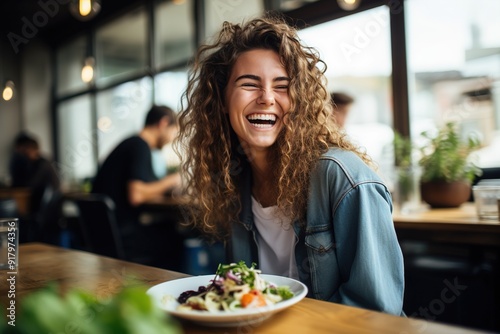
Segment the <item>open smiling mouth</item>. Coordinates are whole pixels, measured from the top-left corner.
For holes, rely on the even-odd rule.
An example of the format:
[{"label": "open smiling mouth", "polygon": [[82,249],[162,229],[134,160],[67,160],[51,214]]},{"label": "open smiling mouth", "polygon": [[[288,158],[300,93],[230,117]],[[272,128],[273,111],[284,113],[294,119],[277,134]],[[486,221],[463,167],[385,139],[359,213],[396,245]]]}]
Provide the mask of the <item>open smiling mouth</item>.
[{"label": "open smiling mouth", "polygon": [[248,116],[247,117],[247,118],[252,125],[258,128],[272,128],[276,122],[276,115],[270,114],[252,114]]}]

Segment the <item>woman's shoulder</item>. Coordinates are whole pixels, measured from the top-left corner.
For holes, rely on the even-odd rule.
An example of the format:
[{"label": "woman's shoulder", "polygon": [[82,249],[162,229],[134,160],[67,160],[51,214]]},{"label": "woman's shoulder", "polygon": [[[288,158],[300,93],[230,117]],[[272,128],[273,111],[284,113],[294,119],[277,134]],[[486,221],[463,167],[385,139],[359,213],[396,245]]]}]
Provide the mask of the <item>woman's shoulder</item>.
[{"label": "woman's shoulder", "polygon": [[373,182],[381,182],[381,180],[375,171],[362,160],[355,152],[339,148],[331,148],[319,157],[319,168],[328,170],[331,173],[342,174],[351,180],[352,183],[357,183],[370,181]]},{"label": "woman's shoulder", "polygon": [[340,167],[350,167],[355,166],[358,168],[363,168],[371,169],[355,152],[348,150],[340,148],[335,147],[331,147],[324,153],[320,156],[319,161],[330,161],[334,164],[338,165]]},{"label": "woman's shoulder", "polygon": [[355,152],[337,147],[330,147],[326,152],[321,155],[320,159],[327,160],[345,161],[355,163],[364,163],[361,159]]}]

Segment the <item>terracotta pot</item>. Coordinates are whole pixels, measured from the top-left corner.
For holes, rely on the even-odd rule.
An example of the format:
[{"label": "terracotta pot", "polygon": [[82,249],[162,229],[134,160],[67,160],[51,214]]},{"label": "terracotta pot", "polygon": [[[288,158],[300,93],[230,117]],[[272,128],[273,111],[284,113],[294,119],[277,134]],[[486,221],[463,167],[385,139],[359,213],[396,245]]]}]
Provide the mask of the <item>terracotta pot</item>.
[{"label": "terracotta pot", "polygon": [[469,199],[471,192],[471,184],[466,181],[455,181],[450,183],[441,181],[433,181],[431,182],[421,182],[420,187],[422,200],[429,204],[432,208],[447,208],[458,207]]}]

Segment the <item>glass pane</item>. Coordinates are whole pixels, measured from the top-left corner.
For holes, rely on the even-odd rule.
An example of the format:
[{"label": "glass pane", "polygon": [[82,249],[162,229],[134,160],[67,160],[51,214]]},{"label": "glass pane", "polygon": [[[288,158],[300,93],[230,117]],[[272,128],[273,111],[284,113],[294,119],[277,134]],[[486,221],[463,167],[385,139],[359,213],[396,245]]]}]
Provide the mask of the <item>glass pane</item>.
[{"label": "glass pane", "polygon": [[235,23],[240,23],[245,20],[257,17],[263,14],[265,8],[263,0],[218,0],[214,1],[210,0],[204,0],[205,10],[205,39],[212,37],[214,34],[218,33],[221,28],[224,21]]},{"label": "glass pane", "polygon": [[58,49],[56,54],[57,72],[57,94],[60,96],[78,91],[86,88],[86,84],[81,80],[81,72],[86,55],[87,45],[87,37],[82,36],[62,46]]},{"label": "glass pane", "polygon": [[458,0],[453,2],[453,15],[450,15],[450,2],[445,0],[412,0],[405,3],[408,51],[408,65],[410,89],[410,101],[411,135],[417,140],[422,131],[432,131],[446,122],[453,120],[461,124],[463,136],[474,132],[482,138],[484,147],[477,153],[478,165],[483,168],[500,166],[500,81],[500,22],[496,13],[500,13],[500,1],[492,0]]},{"label": "glass pane", "polygon": [[97,84],[104,84],[113,79],[118,79],[124,76],[129,75],[144,69],[147,64],[147,40],[147,18],[145,10],[141,8],[130,13],[98,29],[96,33],[97,80]]},{"label": "glass pane", "polygon": [[[187,70],[180,70],[178,71],[174,71],[162,73],[155,77],[155,104],[160,105],[165,105],[173,109],[178,112],[181,110],[181,101],[182,95],[187,86],[188,77]],[[174,151],[171,143],[165,146],[162,150],[162,154],[166,162],[169,167],[177,166],[180,164],[180,160]]]},{"label": "glass pane", "polygon": [[102,162],[117,144],[127,137],[137,133],[141,130],[144,124],[146,114],[152,105],[152,78],[146,77],[139,80],[125,83],[111,89],[97,93],[97,101],[98,155],[99,162]]},{"label": "glass pane", "polygon": [[367,152],[378,165],[382,174],[389,166],[383,163],[393,160],[384,158],[387,147],[392,145],[393,135],[392,107],[391,102],[391,77],[392,73],[389,24],[389,9],[385,5],[369,10],[302,30],[298,33],[302,40],[308,45],[317,49],[327,66],[326,74],[328,81],[328,88],[330,92],[342,92],[351,96],[354,100],[345,124],[345,129],[353,141],[366,148]]},{"label": "glass pane", "polygon": [[187,87],[188,75],[186,70],[181,70],[175,71],[166,72],[159,74],[155,77],[155,104],[160,105],[165,105],[177,111],[181,111],[181,97]]},{"label": "glass pane", "polygon": [[59,161],[56,166],[63,182],[64,186],[70,186],[81,182],[83,179],[93,177],[96,171],[96,165],[94,149],[95,145],[95,133],[93,130],[92,119],[91,96],[88,94],[65,101],[60,103],[57,109],[59,145]]},{"label": "glass pane", "polygon": [[195,34],[193,18],[193,0],[183,1],[184,2],[174,1],[164,1],[158,4],[155,11],[156,15],[155,27],[156,39],[156,57],[157,67],[161,67],[178,64],[179,62],[186,61],[194,54],[194,38]]}]

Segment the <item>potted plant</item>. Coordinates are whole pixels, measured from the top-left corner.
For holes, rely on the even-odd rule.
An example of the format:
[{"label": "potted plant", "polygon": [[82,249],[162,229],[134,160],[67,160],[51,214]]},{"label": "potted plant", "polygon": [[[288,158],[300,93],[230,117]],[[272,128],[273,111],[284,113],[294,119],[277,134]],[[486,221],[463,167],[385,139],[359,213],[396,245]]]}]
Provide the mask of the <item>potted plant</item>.
[{"label": "potted plant", "polygon": [[429,145],[420,148],[421,156],[419,163],[422,169],[422,173],[420,183],[420,188],[422,199],[433,207],[458,207],[470,198],[471,188],[471,184],[475,176],[481,174],[481,170],[470,160],[470,153],[480,147],[480,141],[473,136],[469,136],[465,141],[461,139],[455,123],[448,123],[438,131],[437,135],[432,136],[427,132],[422,133],[422,136],[429,141]]}]

